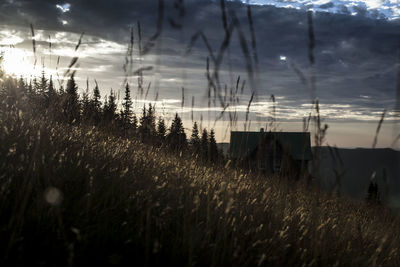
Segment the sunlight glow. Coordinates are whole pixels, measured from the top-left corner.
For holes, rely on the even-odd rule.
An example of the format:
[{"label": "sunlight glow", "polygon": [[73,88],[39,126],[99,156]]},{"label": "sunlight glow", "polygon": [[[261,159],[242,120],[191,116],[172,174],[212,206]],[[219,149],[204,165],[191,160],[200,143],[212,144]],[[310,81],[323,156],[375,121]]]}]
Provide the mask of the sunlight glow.
[{"label": "sunlight glow", "polygon": [[53,73],[54,71],[50,69],[46,68],[42,68],[38,66],[34,67],[33,57],[33,53],[22,49],[12,48],[14,49],[9,49],[3,52],[4,54],[4,58],[2,64],[2,66],[6,74],[11,75],[17,77],[21,77],[28,78],[31,76],[40,76],[43,69],[48,75]]},{"label": "sunlight glow", "polygon": [[0,46],[10,46],[18,44],[23,42],[24,40],[20,37],[16,35],[16,32],[7,30],[2,30],[4,31],[0,31]]}]

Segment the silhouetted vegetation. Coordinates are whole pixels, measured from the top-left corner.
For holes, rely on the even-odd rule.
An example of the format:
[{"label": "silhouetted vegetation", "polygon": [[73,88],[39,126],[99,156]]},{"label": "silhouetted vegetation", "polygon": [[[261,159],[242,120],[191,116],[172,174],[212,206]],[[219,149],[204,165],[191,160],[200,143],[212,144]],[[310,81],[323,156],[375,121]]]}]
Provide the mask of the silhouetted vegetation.
[{"label": "silhouetted vegetation", "polygon": [[[97,81],[92,91],[88,83],[84,94],[80,95],[72,70],[79,58],[73,58],[65,75],[68,79],[66,87],[54,85],[51,76],[48,80],[45,75],[27,80],[8,77],[0,70],[0,266],[40,265],[46,266],[123,265],[224,265],[247,266],[262,265],[357,266],[398,265],[400,237],[399,218],[383,206],[376,205],[380,200],[377,184],[371,181],[365,202],[358,202],[322,192],[309,181],[301,180],[294,182],[292,177],[272,175],[267,179],[232,165],[218,149],[214,130],[203,128],[194,120],[189,139],[181,117],[177,112],[169,125],[157,111],[154,104],[144,104],[140,114],[135,114],[128,78],[124,80],[124,94],[121,108],[114,90],[103,99]],[[257,48],[250,6],[246,9],[252,45],[247,44],[244,31],[234,12],[226,8],[225,1],[220,0],[221,14],[224,30],[224,37],[215,55],[203,31],[197,32],[192,38],[188,48],[188,54],[197,40],[201,38],[209,52],[206,65],[208,108],[212,103],[219,103],[222,111],[216,120],[225,114],[228,106],[233,107],[239,103],[239,87],[242,94],[245,82],[240,85],[240,75],[230,92],[220,83],[219,70],[235,30],[244,56],[251,90],[246,112],[245,130],[249,128],[250,106],[257,96],[257,87],[254,75],[258,68]],[[315,75],[311,73],[312,114],[304,120],[304,131],[308,131],[311,118],[315,125],[314,141],[317,146],[314,169],[318,169],[318,149],[324,142],[328,126],[322,124],[319,111],[319,102],[315,98]],[[153,48],[163,29],[164,1],[159,0],[156,32],[142,45],[141,24],[137,22],[139,58]],[[315,36],[313,30],[312,13],[307,13],[309,46],[308,55],[310,63],[314,67]],[[151,84],[145,89],[143,72],[152,68],[141,66],[137,71],[137,90],[142,99],[147,97]],[[175,1],[178,18],[167,18],[173,28],[180,29],[185,14],[183,1]],[[132,28],[124,69],[127,78],[132,70],[132,57],[134,41]],[[237,123],[236,109],[228,110],[231,127]],[[339,193],[341,174],[338,169],[336,179]],[[182,87],[182,108],[185,100],[185,91]],[[340,163],[340,158],[333,149],[332,154]],[[75,50],[81,45],[82,34]],[[299,69],[297,74],[306,79]],[[36,40],[32,38],[35,53]],[[31,24],[32,37],[35,32]],[[376,134],[383,121],[384,113]]]}]

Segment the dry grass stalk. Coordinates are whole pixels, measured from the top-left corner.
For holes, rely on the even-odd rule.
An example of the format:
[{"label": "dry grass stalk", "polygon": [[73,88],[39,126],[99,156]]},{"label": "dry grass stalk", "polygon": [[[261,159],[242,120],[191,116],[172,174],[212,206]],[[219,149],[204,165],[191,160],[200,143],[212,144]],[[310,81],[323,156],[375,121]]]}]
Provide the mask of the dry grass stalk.
[{"label": "dry grass stalk", "polygon": [[380,120],[378,124],[374,138],[372,146],[372,148],[376,148],[377,143],[380,130],[384,120],[384,118],[386,114],[386,109],[385,109],[382,114]]}]

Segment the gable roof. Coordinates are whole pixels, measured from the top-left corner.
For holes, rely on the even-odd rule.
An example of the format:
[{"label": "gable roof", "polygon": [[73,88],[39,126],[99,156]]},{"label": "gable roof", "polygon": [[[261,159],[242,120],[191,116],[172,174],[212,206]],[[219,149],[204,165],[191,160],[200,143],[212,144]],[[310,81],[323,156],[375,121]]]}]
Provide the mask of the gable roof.
[{"label": "gable roof", "polygon": [[231,131],[230,143],[229,150],[229,156],[234,159],[243,158],[250,156],[257,148],[261,141],[266,140],[274,140],[281,145],[284,150],[295,160],[310,160],[311,156],[310,133],[308,132],[251,132],[235,131]]}]

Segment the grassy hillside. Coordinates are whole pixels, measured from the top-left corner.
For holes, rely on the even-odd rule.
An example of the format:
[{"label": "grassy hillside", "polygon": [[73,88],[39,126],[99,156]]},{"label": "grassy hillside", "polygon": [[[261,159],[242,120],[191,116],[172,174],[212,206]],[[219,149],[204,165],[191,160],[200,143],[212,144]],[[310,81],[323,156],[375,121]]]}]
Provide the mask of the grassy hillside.
[{"label": "grassy hillside", "polygon": [[53,121],[44,115],[38,116],[7,105],[3,98],[0,114],[0,266],[16,265],[73,266],[114,264],[119,265],[136,264],[159,265],[173,264],[182,265],[300,265],[304,263],[312,266],[323,265],[359,266],[380,265],[393,266],[399,264],[400,229],[399,218],[382,208],[330,197],[313,189],[307,188],[300,183],[292,184],[289,177],[261,179],[228,166],[212,167],[200,163],[186,155],[177,155],[131,140],[121,138],[93,127],[78,125],[73,126]]}]

